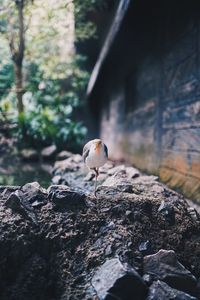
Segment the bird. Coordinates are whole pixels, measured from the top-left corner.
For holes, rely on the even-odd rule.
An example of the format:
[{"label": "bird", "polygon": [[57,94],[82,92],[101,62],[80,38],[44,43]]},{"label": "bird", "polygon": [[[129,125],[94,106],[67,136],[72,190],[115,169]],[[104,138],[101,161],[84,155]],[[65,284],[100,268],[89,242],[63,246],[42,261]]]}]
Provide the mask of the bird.
[{"label": "bird", "polygon": [[93,139],[86,143],[84,147],[83,146],[83,151],[82,155],[85,163],[87,167],[95,172],[95,179],[94,194],[96,198],[97,179],[99,174],[99,168],[105,164],[107,162],[108,158],[108,149],[101,139]]}]

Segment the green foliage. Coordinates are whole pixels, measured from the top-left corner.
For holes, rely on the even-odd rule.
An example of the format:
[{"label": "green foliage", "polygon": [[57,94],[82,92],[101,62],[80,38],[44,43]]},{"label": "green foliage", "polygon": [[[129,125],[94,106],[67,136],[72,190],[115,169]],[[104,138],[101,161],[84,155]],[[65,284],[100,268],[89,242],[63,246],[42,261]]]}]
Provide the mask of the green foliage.
[{"label": "green foliage", "polygon": [[80,113],[81,109],[84,105],[85,92],[89,77],[89,75],[85,68],[86,62],[86,58],[75,53],[75,42],[92,38],[96,38],[96,28],[94,23],[88,20],[88,16],[105,5],[105,0],[76,0],[72,1],[68,0],[52,1],[50,6],[47,1],[32,1],[26,0],[24,9],[25,41],[25,57],[23,65],[24,88],[25,92],[23,96],[24,105],[25,109],[24,113],[17,116],[16,111],[16,98],[14,82],[12,61],[9,51],[9,38],[12,32],[15,37],[15,47],[17,47],[18,41],[18,31],[17,14],[15,1],[11,0],[0,0],[0,36],[3,46],[0,45],[0,109],[5,112],[9,112],[10,121],[19,123],[19,128],[12,133],[18,137],[20,146],[26,144],[37,147],[41,147],[55,143],[60,149],[64,148],[73,149],[81,144],[86,133],[86,129],[81,122],[81,117]]},{"label": "green foliage", "polygon": [[[87,131],[80,121],[75,121],[74,115],[77,109],[82,105],[80,98],[85,89],[88,80],[88,76],[87,72],[83,71],[78,67],[77,62],[82,58],[78,57],[72,64],[67,67],[71,69],[70,73],[72,75],[64,80],[48,78],[48,79],[44,77],[43,73],[39,70],[38,66],[33,64],[28,67],[30,80],[27,85],[27,91],[24,96],[24,100],[26,107],[26,114],[21,115],[19,119],[20,123],[20,129],[26,129],[26,143],[36,146],[40,145],[40,147],[54,143],[61,149],[66,148],[73,150],[82,143],[84,137]],[[22,130],[19,131],[18,136],[20,142],[23,136]]]},{"label": "green foliage", "polygon": [[[38,107],[33,110],[28,111],[25,115],[20,115],[20,128],[23,128],[25,125],[26,135],[26,143],[33,145],[37,148],[42,147],[46,145],[55,144],[61,149],[65,148],[73,150],[81,143],[86,133],[86,128],[79,122],[73,122],[70,118],[71,111],[64,107],[57,106],[55,110],[53,110],[47,106],[43,108],[40,104]],[[20,133],[22,136],[22,131],[18,131],[20,141]],[[61,108],[65,108],[65,109],[61,111]]]},{"label": "green foliage", "polygon": [[13,84],[14,80],[13,70],[13,66],[10,62],[9,64],[2,65],[1,69],[0,70],[0,100],[3,96],[5,97],[9,92]]},{"label": "green foliage", "polygon": [[[0,48],[0,102],[2,98],[2,97],[6,97],[9,93],[14,81],[13,64],[12,64],[8,50],[8,46],[4,38],[1,39]],[[1,28],[1,23],[0,26]]]},{"label": "green foliage", "polygon": [[96,31],[96,26],[94,22],[90,21],[88,21],[88,15],[89,15],[100,9],[104,9],[107,5],[107,1],[105,0],[83,0],[85,1],[79,0],[74,0],[75,17],[76,23],[76,39],[77,41],[81,41],[86,40],[92,38],[97,38]]}]

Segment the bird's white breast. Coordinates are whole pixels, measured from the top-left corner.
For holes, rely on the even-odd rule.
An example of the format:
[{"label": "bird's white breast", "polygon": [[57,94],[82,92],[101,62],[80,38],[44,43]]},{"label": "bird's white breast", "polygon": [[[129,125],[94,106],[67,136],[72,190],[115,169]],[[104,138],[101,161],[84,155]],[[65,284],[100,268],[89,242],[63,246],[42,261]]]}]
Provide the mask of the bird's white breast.
[{"label": "bird's white breast", "polygon": [[98,168],[102,166],[106,163],[107,159],[104,149],[103,145],[102,147],[100,147],[99,151],[96,151],[94,147],[91,147],[88,157],[86,159],[86,165],[90,168]]}]

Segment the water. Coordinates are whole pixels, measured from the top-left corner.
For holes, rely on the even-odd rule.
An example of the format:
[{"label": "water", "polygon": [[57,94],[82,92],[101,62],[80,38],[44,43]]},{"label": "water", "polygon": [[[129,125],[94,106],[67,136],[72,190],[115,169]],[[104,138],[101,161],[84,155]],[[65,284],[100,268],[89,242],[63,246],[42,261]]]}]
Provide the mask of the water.
[{"label": "water", "polygon": [[51,178],[51,174],[52,166],[49,164],[45,164],[40,162],[26,163],[19,160],[13,159],[11,158],[10,160],[3,163],[0,163],[0,185],[21,185],[19,186],[26,184],[26,183],[35,181],[39,182],[41,186],[46,187],[50,186]]}]

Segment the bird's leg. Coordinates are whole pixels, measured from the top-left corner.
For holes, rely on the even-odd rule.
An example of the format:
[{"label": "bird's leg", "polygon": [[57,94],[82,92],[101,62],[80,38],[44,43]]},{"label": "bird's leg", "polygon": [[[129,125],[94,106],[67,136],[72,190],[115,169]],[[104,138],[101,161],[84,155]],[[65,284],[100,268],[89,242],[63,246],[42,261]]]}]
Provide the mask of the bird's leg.
[{"label": "bird's leg", "polygon": [[94,168],[95,174],[95,183],[94,194],[96,198],[96,194],[97,182],[97,178],[99,174],[98,168]]}]

